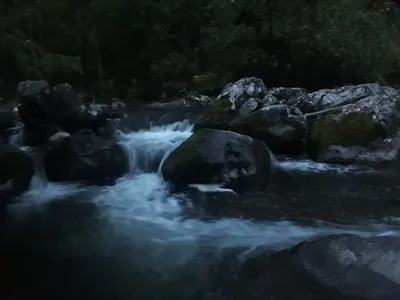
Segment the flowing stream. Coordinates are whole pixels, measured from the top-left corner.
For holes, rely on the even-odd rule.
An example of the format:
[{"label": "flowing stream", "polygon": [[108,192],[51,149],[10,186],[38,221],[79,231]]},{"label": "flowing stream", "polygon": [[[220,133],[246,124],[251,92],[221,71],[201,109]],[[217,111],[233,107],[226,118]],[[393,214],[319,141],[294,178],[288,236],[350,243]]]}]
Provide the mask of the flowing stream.
[{"label": "flowing stream", "polygon": [[[130,173],[118,180],[114,187],[85,187],[74,184],[49,183],[39,169],[31,184],[31,188],[12,206],[2,226],[0,264],[5,280],[1,286],[4,299],[95,299],[139,300],[162,299],[204,299],[212,292],[210,272],[224,272],[224,270],[215,271],[218,260],[228,253],[234,253],[237,258],[243,259],[252,252],[260,250],[274,252],[318,236],[336,233],[352,233],[365,236],[398,234],[400,207],[396,202],[399,191],[399,180],[390,172],[377,172],[368,168],[346,167],[314,163],[306,160],[280,162],[281,173],[266,191],[249,193],[242,195],[211,185],[194,185],[184,190],[177,190],[164,181],[159,170],[167,155],[192,134],[192,125],[186,121],[118,135],[119,141],[128,151],[130,159]],[[274,299],[272,293],[263,299]]]}]

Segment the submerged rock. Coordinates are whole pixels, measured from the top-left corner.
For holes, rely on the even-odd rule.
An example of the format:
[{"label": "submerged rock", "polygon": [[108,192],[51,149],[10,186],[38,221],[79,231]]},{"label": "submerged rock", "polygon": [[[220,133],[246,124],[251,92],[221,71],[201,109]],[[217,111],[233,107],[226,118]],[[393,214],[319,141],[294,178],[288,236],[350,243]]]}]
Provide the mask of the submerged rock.
[{"label": "submerged rock", "polygon": [[304,145],[307,131],[306,120],[304,116],[298,111],[292,114],[288,106],[281,104],[279,105],[274,105],[260,109],[246,117],[235,120],[230,127],[233,131],[250,136],[250,137],[259,139],[265,142],[270,149],[275,153],[286,154],[301,154],[304,149]]},{"label": "submerged rock", "polygon": [[196,132],[169,155],[162,166],[162,174],[165,179],[179,185],[210,183],[222,184],[226,187],[236,189],[244,187],[256,186],[260,187],[267,184],[271,168],[271,159],[269,150],[263,142],[243,135],[228,131],[208,129],[203,129]]},{"label": "submerged rock", "polygon": [[108,178],[113,179],[121,176],[128,171],[129,163],[127,155],[125,150],[113,140],[104,139],[97,136],[89,130],[85,130],[68,136],[64,136],[59,143],[53,143],[44,157],[44,166],[48,179],[52,181],[83,181],[100,182]]},{"label": "submerged rock", "polygon": [[30,156],[25,153],[15,146],[7,144],[0,144],[0,192],[1,202],[9,196],[15,196],[20,194],[28,189],[32,178],[34,174],[34,163]]}]

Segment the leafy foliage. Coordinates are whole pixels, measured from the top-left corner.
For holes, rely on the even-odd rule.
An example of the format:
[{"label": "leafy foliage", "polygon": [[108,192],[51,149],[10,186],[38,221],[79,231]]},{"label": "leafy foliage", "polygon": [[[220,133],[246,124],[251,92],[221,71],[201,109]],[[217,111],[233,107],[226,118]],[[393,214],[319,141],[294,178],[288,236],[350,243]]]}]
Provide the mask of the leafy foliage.
[{"label": "leafy foliage", "polygon": [[381,6],[367,8],[368,1],[348,0],[165,0],[4,0],[0,5],[0,77],[10,82],[25,79],[46,78],[54,82],[66,81],[96,91],[103,96],[141,97],[148,101],[157,100],[167,88],[171,91],[172,82],[179,83],[179,90],[198,89],[206,93],[213,93],[227,82],[245,76],[259,76],[270,86],[301,86],[311,89],[315,89],[343,84],[377,81],[385,84],[400,85],[400,10],[389,1]]}]

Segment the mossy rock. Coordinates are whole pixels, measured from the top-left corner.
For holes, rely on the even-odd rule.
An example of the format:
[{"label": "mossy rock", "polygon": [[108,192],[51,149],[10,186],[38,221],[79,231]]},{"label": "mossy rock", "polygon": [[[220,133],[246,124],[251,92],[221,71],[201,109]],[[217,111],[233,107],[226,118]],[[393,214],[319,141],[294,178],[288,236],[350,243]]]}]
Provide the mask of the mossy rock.
[{"label": "mossy rock", "polygon": [[333,145],[337,145],[346,147],[355,146],[366,146],[372,141],[385,136],[385,130],[382,125],[375,121],[372,114],[367,112],[352,112],[342,115],[336,112],[322,118],[314,123],[311,128],[307,143],[307,151],[310,156],[314,158]]},{"label": "mossy rock", "polygon": [[275,153],[296,155],[301,154],[304,150],[304,141],[306,134],[306,129],[305,122],[300,122],[290,115],[282,115],[279,110],[269,112],[266,114],[262,111],[258,111],[246,117],[237,120],[231,124],[231,130],[264,141],[271,150]]},{"label": "mossy rock", "polygon": [[195,133],[172,152],[164,162],[161,169],[164,179],[178,185],[184,185],[198,183],[211,183],[222,184],[233,189],[243,186],[264,185],[270,171],[270,156],[269,151],[265,144],[261,141],[252,139],[247,136],[228,131],[209,129],[201,129]]},{"label": "mossy rock", "polygon": [[224,130],[229,130],[229,122],[235,117],[237,113],[231,109],[231,102],[227,99],[222,99],[216,101],[208,110],[195,126],[194,129],[196,131],[203,128],[219,129]]},{"label": "mossy rock", "polygon": [[184,184],[195,183],[205,183],[210,181],[218,169],[222,167],[221,163],[217,163],[207,162],[207,156],[203,155],[201,150],[199,147],[206,142],[208,131],[206,128],[198,131],[181,144],[178,148],[173,151],[163,164],[162,169],[162,174],[166,180],[170,180],[176,183]]}]

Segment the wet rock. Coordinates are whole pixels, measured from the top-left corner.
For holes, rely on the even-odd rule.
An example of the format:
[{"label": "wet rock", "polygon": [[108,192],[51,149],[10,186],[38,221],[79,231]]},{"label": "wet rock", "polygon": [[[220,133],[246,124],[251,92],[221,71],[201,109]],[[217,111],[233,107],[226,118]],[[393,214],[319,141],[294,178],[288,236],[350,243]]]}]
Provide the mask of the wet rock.
[{"label": "wet rock", "polygon": [[352,297],[348,299],[368,299],[381,300],[397,299],[400,294],[400,272],[398,271],[400,266],[400,238],[387,236],[365,238],[353,235],[338,235],[325,237],[312,241],[303,243],[296,247],[294,252],[292,252],[292,260],[296,266],[320,285],[335,290],[339,295]]},{"label": "wet rock", "polygon": [[267,89],[261,79],[253,77],[246,77],[248,78],[243,78],[232,84],[228,84],[217,98],[219,100],[223,99],[227,99],[230,101],[232,110],[239,109],[251,98],[260,99],[260,103],[267,93]]},{"label": "wet rock", "polygon": [[0,131],[6,130],[8,129],[16,126],[16,118],[15,114],[11,111],[5,110],[1,110],[0,108]]},{"label": "wet rock", "polygon": [[107,178],[116,178],[121,176],[128,171],[129,163],[127,155],[125,150],[113,140],[104,139],[97,136],[90,130],[83,130],[64,138],[61,142],[52,145],[44,157],[44,167],[48,178],[52,181],[85,181],[100,182]]},{"label": "wet rock", "polygon": [[0,148],[0,202],[6,199],[10,196],[16,196],[27,190],[29,187],[30,182],[35,172],[33,160],[25,153],[15,146],[1,143]]},{"label": "wet rock", "polygon": [[[399,121],[400,105],[400,94],[395,94],[391,95],[373,95],[362,99],[354,103],[345,105],[323,116],[318,120],[312,124],[307,142],[307,153],[314,159],[320,161],[330,160],[330,156],[324,153],[331,150],[333,146],[337,148],[336,146],[342,147],[340,152],[336,152],[336,160],[340,160],[340,153],[348,155],[349,151],[344,151],[344,148],[355,147],[370,147],[372,142],[378,142],[392,136],[396,133]],[[343,156],[343,162],[349,159]]]},{"label": "wet rock", "polygon": [[274,105],[260,109],[246,117],[237,119],[230,126],[231,130],[264,141],[267,145],[274,153],[287,154],[301,154],[304,150],[304,145],[307,131],[306,120],[304,116],[298,110],[296,111],[297,115],[291,113],[290,108],[286,105],[281,104],[279,105]]},{"label": "wet rock", "polygon": [[[206,300],[227,299],[245,299],[259,300],[271,298],[281,300],[316,299],[339,300],[397,300],[400,294],[400,237],[390,236],[369,237],[365,238],[354,235],[331,235],[304,242],[292,248],[271,254],[264,250],[260,249],[249,256],[244,263],[235,263],[230,258],[228,266],[235,272],[234,280],[227,278],[223,283],[223,288],[218,289],[220,297],[210,297]],[[290,290],[286,287],[290,281]]]},{"label": "wet rock", "polygon": [[224,187],[232,188],[236,190],[246,187],[263,186],[267,183],[271,168],[271,159],[269,151],[265,144],[261,141],[239,134],[227,131],[208,129],[203,129],[196,132],[169,155],[162,166],[162,174],[165,179],[179,185],[207,183],[214,183],[218,184],[222,183]]}]

